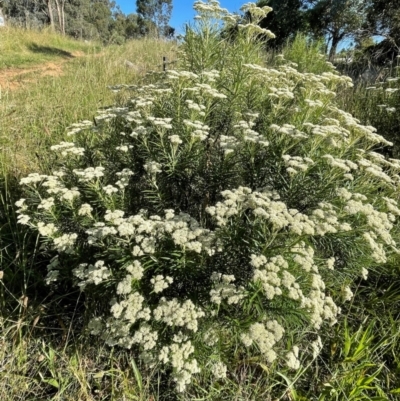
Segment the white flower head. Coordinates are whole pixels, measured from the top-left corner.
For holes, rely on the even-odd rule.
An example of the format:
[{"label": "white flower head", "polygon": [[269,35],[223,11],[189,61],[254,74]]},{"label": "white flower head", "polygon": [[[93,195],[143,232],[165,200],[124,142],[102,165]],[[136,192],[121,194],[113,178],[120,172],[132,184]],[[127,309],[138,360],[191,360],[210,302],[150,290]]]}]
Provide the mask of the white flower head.
[{"label": "white flower head", "polygon": [[92,214],[93,209],[90,204],[85,203],[84,205],[83,203],[78,211],[78,215],[81,216],[86,216],[91,217],[91,212]]},{"label": "white flower head", "polygon": [[172,135],[168,137],[170,140],[172,145],[177,146],[180,144],[184,143],[183,142],[179,136],[177,135]]}]

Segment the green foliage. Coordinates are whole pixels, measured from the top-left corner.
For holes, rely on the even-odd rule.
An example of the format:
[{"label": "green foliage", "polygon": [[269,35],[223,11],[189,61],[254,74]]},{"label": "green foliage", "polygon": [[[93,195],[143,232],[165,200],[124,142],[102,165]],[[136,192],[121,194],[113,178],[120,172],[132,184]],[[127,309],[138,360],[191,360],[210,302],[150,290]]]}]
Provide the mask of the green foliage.
[{"label": "green foliage", "polygon": [[297,64],[297,69],[301,72],[305,72],[317,74],[321,74],[325,72],[330,72],[334,71],[334,67],[329,63],[326,60],[324,53],[324,43],[322,40],[316,41],[311,40],[304,35],[298,33],[293,41],[287,43],[286,46],[282,49],[282,53],[285,59],[293,62]]},{"label": "green foliage", "polygon": [[126,15],[122,13],[118,6],[116,7],[114,2],[107,0],[84,0],[86,1],[74,0],[67,1],[50,0],[39,2],[31,0],[25,1],[18,0],[14,1],[5,0],[4,5],[4,11],[9,24],[21,26],[25,28],[41,28],[47,26],[51,29],[78,39],[95,40],[101,41],[104,43],[122,43],[128,39],[142,37],[146,30],[146,21],[134,14]]},{"label": "green foliage", "polygon": [[400,38],[400,4],[399,0],[369,0],[368,5],[367,20],[364,27],[368,30],[370,35],[382,35],[398,49]]},{"label": "green foliage", "polygon": [[332,349],[331,358],[335,361],[329,364],[331,368],[334,367],[328,381],[321,383],[323,389],[318,399],[319,401],[332,400],[341,400],[345,398],[349,400],[388,400],[379,384],[379,377],[384,365],[377,365],[374,358],[385,345],[385,340],[381,339],[374,345],[374,335],[373,333],[376,322],[372,321],[365,327],[365,322],[354,332],[349,328],[346,319],[335,339],[341,343],[332,344]]},{"label": "green foliage", "polygon": [[339,42],[348,37],[354,35],[357,30],[360,29],[365,20],[366,10],[366,5],[364,0],[320,0],[308,11],[311,30],[318,36],[322,36],[327,35],[330,46],[329,57],[331,61],[336,53],[337,46]]},{"label": "green foliage", "polygon": [[[156,31],[155,34],[158,36],[168,36],[169,28],[168,24],[171,17],[172,9],[172,0],[136,0],[137,8],[137,12],[139,16],[143,18],[144,21],[148,21],[153,23]],[[151,27],[149,27],[149,34],[151,31]]]},{"label": "green foliage", "polygon": [[379,132],[383,132],[387,139],[393,143],[393,146],[385,148],[384,153],[392,157],[398,158],[400,155],[400,141],[398,133],[398,129],[400,122],[400,116],[398,112],[400,108],[400,88],[399,83],[400,79],[399,70],[399,66],[395,66],[392,73],[384,79],[377,82],[365,83],[361,83],[350,92],[346,98],[352,97],[355,101],[349,103],[349,110],[359,118],[377,128]]},{"label": "green foliage", "polygon": [[269,6],[274,10],[265,17],[260,24],[263,28],[268,28],[277,36],[267,45],[279,48],[283,46],[288,39],[292,39],[300,32],[306,32],[308,26],[305,2],[304,0],[289,0],[285,1],[275,0],[261,0],[257,2],[258,7]]}]

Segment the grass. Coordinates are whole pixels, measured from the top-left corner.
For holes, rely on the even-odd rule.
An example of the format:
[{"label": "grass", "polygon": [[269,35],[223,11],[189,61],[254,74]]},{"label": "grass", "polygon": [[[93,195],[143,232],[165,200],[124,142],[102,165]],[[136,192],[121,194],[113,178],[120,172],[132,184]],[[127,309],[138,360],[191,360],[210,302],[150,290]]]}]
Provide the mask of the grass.
[{"label": "grass", "polygon": [[81,53],[87,54],[100,49],[99,45],[95,43],[86,43],[82,41],[77,41],[62,35],[48,31],[28,30],[22,28],[12,27],[2,27],[1,31],[0,52],[1,56],[0,61],[0,69],[11,68],[22,68],[36,64],[43,63],[48,61],[70,59],[74,57],[74,54]]},{"label": "grass", "polygon": [[[41,321],[37,318],[34,328],[31,319],[35,316],[28,304],[24,316],[21,316],[21,325],[19,320],[13,324],[9,321],[0,323],[0,330],[2,334],[2,340],[7,342],[5,347],[3,341],[0,350],[0,400],[5,401],[34,400],[83,401],[106,400],[150,400],[152,391],[149,387],[148,380],[152,374],[150,370],[147,375],[147,379],[141,377],[133,356],[126,353],[113,352],[98,343],[89,343],[77,338],[67,339],[60,327],[52,327],[52,337],[46,333]],[[143,394],[149,395],[144,399]]]},{"label": "grass", "polygon": [[[162,68],[162,58],[165,54],[171,61],[174,57],[174,43],[145,39],[130,42],[120,47],[107,47],[96,53],[92,52],[86,56],[72,59],[62,65],[62,74],[55,76],[43,76],[24,84],[16,90],[1,93],[0,104],[0,119],[2,123],[0,142],[0,161],[2,170],[18,175],[43,167],[46,157],[46,149],[64,138],[65,128],[72,123],[85,119],[91,119],[99,107],[114,103],[118,99],[107,86],[117,84],[136,84],[146,72]],[[126,67],[125,59],[134,63],[135,68]]]}]

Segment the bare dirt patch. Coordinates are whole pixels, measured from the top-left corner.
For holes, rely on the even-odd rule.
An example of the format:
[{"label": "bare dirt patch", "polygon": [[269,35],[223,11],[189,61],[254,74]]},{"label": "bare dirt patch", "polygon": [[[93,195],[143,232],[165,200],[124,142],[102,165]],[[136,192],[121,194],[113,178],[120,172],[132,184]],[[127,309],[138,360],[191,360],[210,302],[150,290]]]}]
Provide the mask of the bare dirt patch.
[{"label": "bare dirt patch", "polygon": [[[31,83],[42,77],[49,76],[54,77],[61,76],[63,72],[63,64],[68,60],[63,60],[61,61],[53,61],[29,67],[11,68],[0,70],[0,90],[14,90]],[[72,54],[73,58],[84,56],[84,52],[78,51]]]}]

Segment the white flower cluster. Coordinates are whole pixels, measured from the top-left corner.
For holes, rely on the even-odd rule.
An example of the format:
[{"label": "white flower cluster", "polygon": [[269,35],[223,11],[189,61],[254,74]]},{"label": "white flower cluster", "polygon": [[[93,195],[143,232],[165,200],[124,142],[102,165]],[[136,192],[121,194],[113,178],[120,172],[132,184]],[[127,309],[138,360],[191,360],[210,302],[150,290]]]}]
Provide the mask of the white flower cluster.
[{"label": "white flower cluster", "polygon": [[118,193],[119,189],[111,185],[107,185],[102,188],[106,194],[110,196],[115,193]]},{"label": "white flower cluster", "polygon": [[286,354],[286,364],[290,369],[297,370],[300,368],[300,362],[298,358],[299,356],[299,347],[297,346],[293,346],[292,350]]},{"label": "white flower cluster", "polygon": [[97,124],[107,123],[108,122],[112,121],[115,117],[123,115],[129,111],[130,110],[126,107],[112,107],[104,109],[98,110],[98,114],[95,118]]},{"label": "white flower cluster", "polygon": [[168,137],[173,147],[176,147],[184,142],[182,140],[179,136],[180,135],[172,135]]},{"label": "white flower cluster", "polygon": [[194,351],[194,347],[190,341],[187,341],[187,337],[179,333],[173,337],[174,343],[169,346],[164,346],[157,358],[165,364],[169,362],[173,369],[173,376],[176,383],[178,392],[183,392],[191,381],[192,375],[200,372],[200,368],[198,367],[197,360],[191,357]]},{"label": "white flower cluster", "polygon": [[322,107],[324,106],[323,102],[319,100],[305,99],[304,102],[310,107]]},{"label": "white flower cluster", "polygon": [[20,180],[20,184],[23,185],[36,184],[43,181],[48,176],[36,173],[32,173],[25,177]]},{"label": "white flower cluster", "polygon": [[77,187],[74,187],[70,189],[66,188],[60,188],[60,189],[59,193],[62,194],[60,197],[61,200],[64,200],[70,203],[73,203],[74,199],[80,196],[81,195]]},{"label": "white flower cluster", "polygon": [[54,245],[56,249],[58,252],[73,253],[74,251],[74,247],[76,240],[78,236],[75,232],[70,234],[64,234],[61,236],[53,239]]},{"label": "white flower cluster", "polygon": [[228,10],[220,7],[220,5],[219,1],[213,0],[209,0],[207,4],[201,1],[196,1],[193,6],[194,10],[199,13],[200,16],[205,15],[211,15],[216,17],[220,17],[222,15],[228,15],[230,14]]},{"label": "white flower cluster", "polygon": [[90,244],[95,244],[104,239],[105,237],[117,234],[117,230],[113,227],[106,226],[105,223],[101,222],[98,222],[94,223],[93,227],[87,230],[86,229],[86,234],[88,234],[87,242]]},{"label": "white flower cluster", "polygon": [[74,168],[73,173],[79,177],[79,181],[84,182],[89,182],[97,178],[103,177],[104,175],[103,170],[104,172],[105,168],[100,166],[96,167],[89,167],[83,170],[75,169]]},{"label": "white flower cluster", "polygon": [[294,209],[288,210],[284,202],[279,201],[279,194],[266,188],[263,192],[256,191],[252,192],[250,188],[240,187],[232,191],[227,189],[221,193],[225,200],[224,202],[219,202],[214,206],[207,207],[206,211],[214,217],[219,226],[225,226],[230,218],[239,214],[244,210],[252,210],[253,215],[262,220],[270,221],[273,229],[277,231],[287,227],[295,234],[302,235],[313,235],[315,232],[314,222],[305,215]]},{"label": "white flower cluster", "polygon": [[20,213],[17,218],[17,220],[18,224],[27,225],[31,224],[29,223],[30,219],[31,219],[29,215],[27,215]]},{"label": "white flower cluster", "polygon": [[257,256],[253,254],[251,257],[251,265],[255,268],[254,270],[253,281],[261,283],[263,290],[264,294],[267,299],[271,300],[277,295],[282,295],[281,283],[282,285],[281,279],[278,274],[281,269],[288,269],[288,264],[285,259],[280,256],[274,257],[268,262],[266,258],[262,255]]},{"label": "white flower cluster", "polygon": [[88,120],[84,120],[79,123],[75,123],[68,127],[67,130],[68,131],[67,134],[68,136],[72,136],[82,132],[93,127],[93,122]]},{"label": "white flower cluster", "polygon": [[196,83],[194,89],[197,93],[197,91],[203,96],[218,99],[225,99],[228,97],[227,96],[211,86],[211,85],[203,83]]},{"label": "white flower cluster", "polygon": [[274,99],[283,100],[287,100],[294,99],[295,96],[293,92],[287,87],[279,87],[281,88],[270,87],[269,90],[270,90],[269,97]]},{"label": "white flower cluster", "polygon": [[234,152],[240,144],[240,143],[235,137],[231,136],[221,135],[219,139],[219,144],[225,155],[227,155]]},{"label": "white flower cluster", "polygon": [[119,177],[119,180],[114,184],[122,190],[126,187],[128,186],[130,178],[130,177],[135,174],[130,170],[131,169],[125,168],[121,171],[116,173],[117,177]]},{"label": "white flower cluster", "polygon": [[43,222],[38,222],[37,227],[38,230],[41,235],[43,236],[52,238],[58,231],[57,227],[52,223],[47,224]]},{"label": "white flower cluster", "polygon": [[260,352],[266,359],[270,364],[275,361],[278,355],[274,349],[277,342],[278,342],[282,339],[284,332],[284,328],[275,320],[271,320],[273,321],[268,321],[265,325],[261,323],[255,323],[251,325],[248,332],[241,335],[241,340],[245,346],[249,347],[254,344],[258,347]]},{"label": "white flower cluster", "polygon": [[226,378],[227,374],[227,366],[222,362],[217,362],[213,364],[211,370],[212,373],[216,379],[222,379]]},{"label": "white flower cluster", "polygon": [[344,301],[350,301],[353,297],[354,295],[349,286],[347,286],[342,289],[342,294]]},{"label": "white flower cluster", "polygon": [[[137,321],[141,319],[146,321],[150,320],[151,313],[149,308],[144,306],[144,298],[141,294],[137,292],[133,292],[126,298],[119,302],[113,300],[111,308],[111,312],[116,322],[118,320],[126,326],[126,332],[130,333],[129,332],[131,325]],[[123,337],[121,334],[117,337]],[[113,335],[115,337],[118,335]]]},{"label": "white flower cluster", "polygon": [[312,214],[310,218],[314,222],[315,234],[323,236],[328,233],[347,232],[352,230],[352,226],[347,222],[341,223],[338,215],[333,205],[327,202],[320,202],[317,209],[313,210]]},{"label": "white flower cluster", "polygon": [[145,351],[153,349],[156,345],[157,344],[158,334],[157,332],[152,330],[150,325],[146,323],[145,323],[140,326],[140,327],[135,333],[132,339],[132,343],[140,344],[143,350]]},{"label": "white flower cluster", "polygon": [[189,80],[196,80],[199,76],[196,74],[190,71],[184,71],[168,70],[167,73],[167,79],[172,80],[178,79]]},{"label": "white flower cluster", "polygon": [[153,291],[156,293],[160,293],[165,289],[169,287],[169,285],[173,283],[173,278],[169,276],[164,277],[163,275],[158,275],[153,277],[150,281],[153,286]]},{"label": "white flower cluster", "polygon": [[270,38],[272,39],[276,37],[270,30],[263,28],[256,24],[250,23],[248,24],[242,24],[238,25],[239,29],[247,29],[250,33],[258,35],[264,35],[268,38]]},{"label": "white flower cluster", "polygon": [[72,142],[62,142],[58,145],[54,145],[49,148],[54,151],[60,152],[62,156],[71,156],[69,155],[83,156],[85,151],[85,149],[83,148],[77,147],[76,148],[74,143]]},{"label": "white flower cluster", "polygon": [[356,170],[358,169],[358,165],[353,162],[349,160],[345,160],[337,158],[335,158],[331,155],[327,154],[321,157],[327,161],[327,163],[332,167],[334,167],[342,170],[347,173],[351,172],[351,170]]},{"label": "white flower cluster", "polygon": [[119,295],[124,295],[128,294],[132,292],[132,282],[134,277],[131,275],[127,275],[126,277],[119,282],[116,289],[116,293]]},{"label": "white flower cluster", "polygon": [[265,18],[273,9],[271,7],[267,6],[260,7],[255,4],[256,3],[250,2],[245,4],[239,9],[244,12],[248,12],[254,17],[260,20],[261,19]]},{"label": "white flower cluster", "polygon": [[52,197],[48,197],[50,198],[43,199],[38,206],[38,209],[50,210],[55,204],[55,199]]},{"label": "white flower cluster", "polygon": [[241,119],[234,127],[242,136],[244,141],[246,142],[257,143],[263,146],[268,146],[269,142],[258,133],[251,128],[256,124],[253,122],[249,122],[242,120]]},{"label": "white flower cluster", "polygon": [[143,277],[144,270],[139,260],[134,260],[133,263],[127,265],[125,268],[130,274],[132,278],[132,279],[139,280]]},{"label": "white flower cluster", "polygon": [[81,280],[78,284],[82,290],[89,284],[93,284],[97,285],[108,279],[111,275],[111,273],[107,266],[105,266],[105,262],[100,260],[95,263],[94,265],[85,263],[81,264],[76,268],[72,271],[75,276]]},{"label": "white flower cluster", "polygon": [[193,332],[197,332],[198,328],[198,319],[205,316],[205,312],[198,307],[191,301],[187,300],[181,303],[175,298],[171,300],[167,300],[163,297],[160,301],[158,307],[154,309],[153,314],[154,319],[165,323],[169,326],[185,327]]},{"label": "white flower cluster", "polygon": [[214,272],[211,277],[211,281],[213,282],[213,288],[210,292],[210,301],[218,305],[225,299],[228,305],[237,304],[245,297],[244,288],[243,286],[238,287],[231,283],[235,282],[235,277],[232,275],[226,275],[219,273]]},{"label": "white flower cluster", "polygon": [[168,130],[173,128],[171,124],[172,118],[157,118],[152,116],[148,116],[147,119],[149,121],[153,124],[158,128]]},{"label": "white flower cluster", "polygon": [[271,124],[270,129],[280,134],[285,134],[286,137],[289,137],[295,139],[299,139],[308,138],[308,136],[303,132],[297,129],[294,125],[290,124],[284,124],[281,126],[275,124]]},{"label": "white flower cluster", "polygon": [[306,172],[309,168],[310,166],[314,164],[313,160],[307,157],[292,156],[288,155],[283,155],[282,157],[287,167],[286,171],[291,175],[294,175],[302,171],[302,172]]},{"label": "white flower cluster", "polygon": [[[140,256],[154,253],[156,244],[159,238],[166,237],[170,237],[176,245],[187,251],[192,251],[197,253],[206,252],[211,255],[215,252],[213,246],[214,237],[211,232],[200,227],[197,221],[193,219],[188,215],[183,213],[175,215],[172,210],[165,211],[166,215],[165,221],[158,216],[152,216],[148,219],[141,215],[130,216],[126,218],[123,217],[124,212],[119,210],[111,211],[107,209],[104,219],[108,224],[101,222],[95,222],[92,228],[89,229],[85,232],[89,235],[88,242],[92,244],[96,243],[101,244],[105,237],[111,237],[123,247],[131,246],[133,256]],[[123,243],[118,238],[124,239]],[[127,243],[126,238],[131,240]]]},{"label": "white flower cluster", "polygon": [[188,120],[184,120],[184,123],[189,129],[192,128],[195,130],[191,133],[192,138],[197,139],[201,141],[205,140],[208,136],[210,127],[208,125],[204,124],[200,121],[195,120],[195,121]]},{"label": "white flower cluster", "polygon": [[188,99],[184,102],[187,104],[188,109],[192,110],[197,111],[200,116],[205,116],[205,114],[206,106],[197,103],[190,99]]},{"label": "white flower cluster", "polygon": [[[325,295],[325,285],[321,277],[318,272],[318,267],[314,260],[314,250],[310,247],[301,242],[291,248],[291,255],[286,259],[279,255],[268,259],[263,255],[251,255],[251,264],[254,268],[253,281],[261,284],[263,292],[267,299],[272,300],[274,297],[284,295],[293,300],[299,302],[299,307],[306,310],[310,315],[312,324],[315,328],[319,328],[324,320],[335,322],[338,310],[332,299]],[[293,262],[309,275],[312,285],[311,291],[307,294],[300,288],[302,283],[297,281],[296,277],[291,274],[289,269]]]},{"label": "white flower cluster", "polygon": [[[363,171],[369,175],[374,177],[378,179],[378,181],[382,181],[382,180],[390,184],[393,184],[394,182],[393,178],[386,174],[381,166],[369,160],[364,158],[360,158],[358,161],[358,164]],[[379,162],[381,160],[375,160]]]},{"label": "white flower cluster", "polygon": [[162,165],[161,164],[154,161],[149,161],[144,165],[144,169],[146,170],[149,175],[153,176],[157,174],[158,173],[162,172],[161,167],[162,169]]},{"label": "white flower cluster", "polygon": [[[367,227],[371,230],[364,233],[363,237],[372,250],[371,257],[378,263],[386,263],[386,253],[384,248],[384,244],[391,246],[393,250],[396,249],[396,243],[393,239],[390,233],[393,227],[394,216],[399,214],[400,211],[397,206],[397,202],[386,197],[384,200],[390,213],[387,213],[376,210],[370,203],[362,203],[368,199],[364,195],[355,193],[347,193],[345,197],[346,202],[343,209],[348,215],[363,215],[366,221]],[[379,238],[381,241],[377,241]],[[343,195],[343,190],[341,192]]]}]

